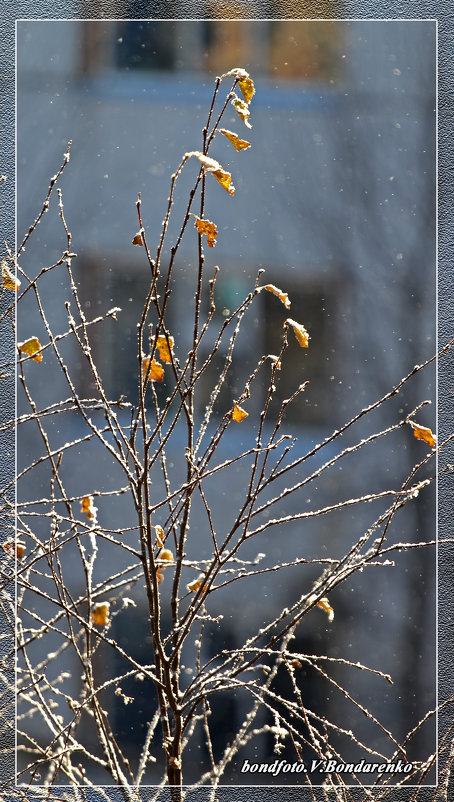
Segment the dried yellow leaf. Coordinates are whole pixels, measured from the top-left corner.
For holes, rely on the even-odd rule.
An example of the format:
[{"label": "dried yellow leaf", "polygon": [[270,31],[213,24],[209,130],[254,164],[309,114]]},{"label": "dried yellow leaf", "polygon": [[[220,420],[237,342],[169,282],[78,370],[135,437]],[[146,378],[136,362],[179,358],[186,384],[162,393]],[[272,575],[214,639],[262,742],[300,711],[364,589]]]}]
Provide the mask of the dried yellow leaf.
[{"label": "dried yellow leaf", "polygon": [[302,663],[297,659],[294,659],[290,661],[290,665],[295,668],[300,668],[302,667]]},{"label": "dried yellow leaf", "polygon": [[158,554],[157,559],[169,562],[173,562],[174,559],[172,551],[169,549],[162,548]]},{"label": "dried yellow leaf", "polygon": [[227,172],[221,168],[220,169],[213,171],[212,174],[224,189],[232,196],[234,195],[235,188],[231,181],[231,173]]},{"label": "dried yellow leaf", "polygon": [[144,245],[142,234],[140,231],[135,234],[134,238],[133,236],[132,243],[133,245],[142,246]]},{"label": "dried yellow leaf", "polygon": [[25,551],[25,544],[23,541],[17,540],[14,545],[14,541],[9,540],[3,544],[3,549],[12,556],[13,549],[15,544],[15,552],[18,558],[21,559]]},{"label": "dried yellow leaf", "polygon": [[284,323],[284,327],[290,325],[294,332],[296,338],[301,348],[308,348],[309,335],[304,326],[291,319],[287,319]]},{"label": "dried yellow leaf", "polygon": [[199,574],[199,576],[191,582],[186,585],[187,590],[191,592],[195,592],[201,588],[203,584],[204,580],[204,574]]},{"label": "dried yellow leaf", "polygon": [[410,424],[413,429],[413,433],[415,438],[422,440],[427,443],[430,447],[434,447],[436,444],[436,436],[432,432],[430,428],[424,427],[409,421]]},{"label": "dried yellow leaf", "polygon": [[11,271],[5,258],[1,261],[2,273],[2,283],[5,288],[13,291],[18,292],[20,287],[21,282],[15,276]]},{"label": "dried yellow leaf", "polygon": [[317,606],[324,610],[327,613],[329,622],[332,622],[334,618],[334,611],[329,602],[327,598],[328,597],[324,597],[317,601]]},{"label": "dried yellow leaf", "polygon": [[250,413],[248,413],[238,405],[235,403],[233,408],[232,417],[235,422],[240,422],[245,419],[248,415]]},{"label": "dried yellow leaf", "polygon": [[255,93],[255,89],[254,84],[252,79],[249,76],[245,78],[238,81],[238,85],[243,95],[245,101],[248,105]]},{"label": "dried yellow leaf", "polygon": [[81,509],[88,519],[92,521],[96,521],[97,513],[97,509],[94,505],[93,495],[89,495],[82,498],[81,503]]},{"label": "dried yellow leaf", "polygon": [[161,525],[157,525],[155,526],[154,526],[157,544],[160,548],[162,548],[164,544],[164,531],[162,526]]},{"label": "dried yellow leaf", "polygon": [[259,292],[264,289],[276,295],[281,301],[285,306],[288,310],[290,308],[291,304],[287,293],[285,293],[274,285],[272,284],[268,284],[257,288]]},{"label": "dried yellow leaf", "polygon": [[155,382],[162,382],[164,375],[164,370],[160,362],[154,359],[151,361],[149,357],[145,357],[142,361],[142,366],[144,378],[146,377],[148,381]]},{"label": "dried yellow leaf", "polygon": [[235,188],[231,182],[231,174],[224,170],[220,164],[220,163],[213,159],[198,151],[193,151],[185,154],[186,157],[196,156],[208,172],[211,172],[225,190],[231,195],[235,193]]},{"label": "dried yellow leaf", "polygon": [[239,152],[244,149],[250,148],[251,143],[238,137],[239,136],[235,133],[223,128],[218,131],[225,136],[231,143],[235,149]]},{"label": "dried yellow leaf", "polygon": [[91,616],[93,623],[102,626],[106,626],[109,622],[110,602],[101,602],[96,604],[91,611]]},{"label": "dried yellow leaf", "polygon": [[159,352],[160,358],[164,363],[171,363],[171,354],[173,354],[174,342],[174,338],[171,336],[159,335],[157,339],[157,348]]},{"label": "dried yellow leaf", "polygon": [[40,351],[41,345],[37,337],[33,337],[21,343],[18,343],[19,350],[31,356],[34,360],[38,362],[42,362],[42,354]]},{"label": "dried yellow leaf", "polygon": [[207,243],[209,247],[214,247],[216,243],[216,239],[218,231],[216,225],[212,222],[208,220],[203,220],[197,217],[196,216],[195,226],[200,234],[205,234],[207,237]]},{"label": "dried yellow leaf", "polygon": [[163,569],[162,567],[158,567],[156,571],[156,575],[158,582],[159,585],[163,582],[164,578]]},{"label": "dried yellow leaf", "polygon": [[248,128],[252,128],[252,126],[249,122],[250,111],[247,104],[242,100],[235,95],[231,102],[232,106]]}]

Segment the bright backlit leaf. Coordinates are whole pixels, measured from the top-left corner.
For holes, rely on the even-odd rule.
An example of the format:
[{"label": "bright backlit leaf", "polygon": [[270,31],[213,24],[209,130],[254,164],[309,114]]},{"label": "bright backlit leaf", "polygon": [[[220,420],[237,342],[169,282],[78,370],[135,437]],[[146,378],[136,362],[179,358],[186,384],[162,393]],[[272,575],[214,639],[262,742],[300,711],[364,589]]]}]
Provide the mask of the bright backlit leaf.
[{"label": "bright backlit leaf", "polygon": [[7,261],[4,258],[1,263],[2,271],[2,283],[5,288],[13,291],[18,292],[20,287],[20,280],[16,278],[10,269]]},{"label": "bright backlit leaf", "polygon": [[144,245],[142,234],[140,231],[133,237],[132,242],[133,245],[142,246]]},{"label": "bright backlit leaf", "polygon": [[250,413],[248,413],[238,405],[235,402],[233,410],[232,417],[235,422],[240,422],[245,419],[248,415]]},{"label": "bright backlit leaf", "polygon": [[171,336],[159,335],[157,339],[157,348],[159,352],[160,358],[164,363],[171,363],[171,354],[173,354],[174,342],[174,338]]},{"label": "bright backlit leaf", "polygon": [[413,433],[415,438],[419,439],[427,443],[430,447],[434,447],[436,444],[436,436],[432,432],[430,428],[424,427],[414,423],[410,420],[410,424],[413,429]]},{"label": "bright backlit leaf", "polygon": [[245,78],[238,81],[238,85],[243,95],[245,101],[248,105],[255,93],[255,89],[254,84],[252,79],[249,76]]},{"label": "bright backlit leaf", "polygon": [[91,614],[92,621],[96,624],[102,626],[108,626],[109,620],[110,602],[101,602],[94,605]]},{"label": "bright backlit leaf", "polygon": [[94,500],[92,495],[89,495],[82,498],[81,503],[81,509],[83,514],[85,514],[89,521],[96,521],[97,511],[97,507],[94,506]]},{"label": "bright backlit leaf", "polygon": [[25,544],[23,541],[17,540],[14,545],[14,541],[8,540],[2,545],[5,551],[12,556],[14,549],[18,559],[21,559],[25,551]]},{"label": "bright backlit leaf", "polygon": [[232,106],[248,128],[252,128],[252,126],[249,122],[250,111],[247,104],[242,100],[235,95],[231,102]]},{"label": "bright backlit leaf", "polygon": [[235,149],[239,152],[244,149],[250,148],[251,143],[238,137],[237,134],[226,129],[221,128],[219,131],[222,134],[229,140]]},{"label": "bright backlit leaf", "polygon": [[205,234],[207,237],[207,243],[209,247],[214,247],[216,243],[216,239],[218,231],[216,225],[212,222],[208,220],[203,220],[197,217],[196,216],[195,226],[200,234]]},{"label": "bright backlit leaf", "polygon": [[142,361],[142,366],[144,378],[147,378],[148,381],[155,382],[162,382],[164,375],[164,369],[159,361],[154,359],[152,360],[148,357],[144,357]]},{"label": "bright backlit leaf", "polygon": [[164,544],[164,531],[162,526],[161,525],[157,525],[155,526],[154,526],[157,544],[160,548],[162,548]]},{"label": "bright backlit leaf", "polygon": [[33,337],[21,343],[18,343],[18,347],[20,351],[25,353],[32,357],[36,362],[42,362],[41,345],[39,341],[36,337]]},{"label": "bright backlit leaf", "polygon": [[284,323],[284,327],[290,325],[294,332],[296,338],[301,348],[308,348],[309,335],[304,326],[291,319],[287,319]]},{"label": "bright backlit leaf", "polygon": [[276,295],[285,306],[288,310],[290,308],[291,304],[287,293],[285,293],[273,284],[268,284],[257,288],[259,289],[257,291],[266,290]]},{"label": "bright backlit leaf", "polygon": [[198,151],[193,151],[185,154],[186,157],[195,156],[201,163],[206,170],[211,173],[226,191],[231,195],[235,193],[235,188],[231,182],[231,174],[223,169],[219,162]]},{"label": "bright backlit leaf", "polygon": [[334,618],[334,611],[329,602],[327,598],[328,597],[324,597],[317,601],[317,606],[319,607],[327,613],[329,622],[332,622]]},{"label": "bright backlit leaf", "polygon": [[162,548],[158,554],[157,559],[160,560],[168,562],[173,562],[174,560],[173,554],[171,550],[169,549]]},{"label": "bright backlit leaf", "polygon": [[204,574],[199,574],[199,576],[186,585],[187,590],[191,592],[195,592],[201,588],[205,579]]},{"label": "bright backlit leaf", "polygon": [[164,578],[163,569],[162,567],[158,567],[156,571],[156,575],[158,582],[159,585],[163,582]]}]

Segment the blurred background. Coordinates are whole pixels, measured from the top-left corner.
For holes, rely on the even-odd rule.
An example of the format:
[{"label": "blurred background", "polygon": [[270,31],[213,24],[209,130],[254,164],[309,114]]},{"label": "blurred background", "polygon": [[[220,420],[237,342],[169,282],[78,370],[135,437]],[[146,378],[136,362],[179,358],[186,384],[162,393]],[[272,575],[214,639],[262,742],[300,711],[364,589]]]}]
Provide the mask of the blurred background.
[{"label": "blurred background", "polygon": [[[311,383],[287,414],[284,430],[299,435],[292,456],[300,456],[368,404],[385,394],[400,378],[435,352],[435,85],[436,29],[431,21],[134,21],[134,2],[124,4],[131,21],[20,21],[17,25],[17,216],[18,242],[36,216],[70,139],[72,156],[61,182],[66,219],[73,236],[74,269],[87,316],[93,317],[114,306],[122,307],[118,319],[92,331],[92,346],[109,396],[136,403],[136,325],[149,284],[149,269],[142,249],[130,245],[138,227],[136,201],[141,192],[143,218],[152,252],[158,241],[171,178],[185,151],[198,150],[216,76],[238,65],[249,71],[257,89],[251,104],[251,131],[229,110],[223,124],[253,144],[239,154],[219,135],[209,153],[231,172],[236,193],[232,199],[215,181],[207,181],[206,217],[216,222],[219,233],[215,250],[206,249],[207,277],[220,265],[216,297],[218,326],[250,290],[259,267],[266,270],[263,283],[274,283],[291,296],[291,316],[305,325],[312,339],[306,354],[291,342],[277,389],[275,407],[306,379]],[[299,626],[293,648],[363,662],[392,675],[393,687],[376,677],[337,666],[334,675],[401,740],[435,702],[435,557],[429,548],[398,556],[395,567],[371,568],[340,586],[330,599],[336,614],[332,624],[316,609]],[[290,498],[280,509],[285,515],[400,484],[428,449],[407,428],[351,456],[327,477]],[[274,610],[310,586],[319,572],[314,566],[277,575],[271,592],[258,581],[236,585],[234,595],[213,594],[213,613],[223,612],[224,620],[206,639],[207,659],[222,643],[237,645]],[[264,552],[272,565],[283,556],[339,557],[357,540],[383,508],[370,505],[265,534],[248,556]],[[225,389],[215,413],[222,417],[262,354],[278,352],[285,310],[273,295],[260,293],[245,320]],[[197,236],[189,225],[178,254],[167,323],[181,359],[190,347]],[[312,709],[355,731],[369,746],[391,753],[387,737],[308,668],[303,680]],[[134,680],[122,686],[136,701],[127,707],[112,693],[103,700],[116,722],[119,741],[134,762],[150,717],[150,692]],[[342,438],[342,447],[397,421],[424,398],[435,400],[435,372],[432,366],[414,378],[399,396]],[[80,450],[62,466],[73,495],[118,487],[118,474],[106,455]],[[19,262],[29,276],[57,261],[66,244],[55,198]],[[390,541],[425,540],[435,537],[435,492],[430,488],[395,518]],[[149,639],[142,588],[131,589],[138,607],[114,618],[113,634],[138,660],[146,658]],[[43,364],[28,363],[27,368],[39,408],[70,394],[47,349]],[[213,703],[214,749],[219,756],[247,709],[240,693]],[[252,445],[266,387],[258,384],[247,405],[249,420],[230,433],[219,459]],[[238,466],[227,482],[212,485],[216,521],[220,531],[244,489],[244,471]],[[50,304],[49,319],[58,331],[65,331],[68,284],[53,271],[42,282]],[[98,518],[106,527],[131,526],[132,503],[125,497],[98,500]],[[189,163],[179,180],[167,245],[173,244],[198,167]],[[243,759],[272,760],[273,741],[264,737],[251,744],[226,776],[226,782],[251,782],[238,772]],[[75,371],[78,392],[89,399],[95,391],[80,353],[68,341],[63,353]],[[17,434],[19,469],[38,457],[43,448],[32,425]],[[18,312],[18,340],[35,335],[47,341],[30,299]],[[18,485],[18,502],[48,494],[49,479],[44,468]],[[62,416],[50,433],[55,447],[84,435],[80,420]],[[193,558],[209,556],[202,511],[195,504],[190,549]],[[429,722],[409,750],[409,760],[423,759],[435,746],[435,725]],[[172,480],[178,481],[185,434],[176,430],[168,457]],[[98,581],[118,570],[122,556],[106,547],[96,567]],[[191,751],[187,779],[196,779],[208,760],[203,735],[197,751]],[[122,670],[114,654],[100,650],[99,681]],[[219,363],[206,376],[196,415],[201,420]],[[435,406],[425,408],[417,421],[435,430]],[[348,760],[359,760],[365,752],[342,746]],[[82,572],[71,576],[75,592],[82,592]],[[316,465],[335,453],[327,447]],[[91,779],[100,784],[106,781],[101,771]],[[269,16],[278,16],[280,3],[274,3]],[[280,775],[279,783],[292,782],[292,775]],[[19,413],[28,409],[19,393]],[[290,746],[280,756],[295,759]],[[161,776],[150,768],[149,783]],[[76,687],[79,670],[71,672]]]}]

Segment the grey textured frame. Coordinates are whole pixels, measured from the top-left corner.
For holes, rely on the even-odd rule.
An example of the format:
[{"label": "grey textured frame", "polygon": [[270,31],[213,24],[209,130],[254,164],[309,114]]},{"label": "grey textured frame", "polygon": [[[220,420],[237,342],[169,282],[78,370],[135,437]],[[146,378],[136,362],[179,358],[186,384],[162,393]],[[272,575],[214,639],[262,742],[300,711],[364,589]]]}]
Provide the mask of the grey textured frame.
[{"label": "grey textured frame", "polygon": [[[439,172],[438,189],[439,207],[438,322],[439,346],[445,344],[452,335],[454,327],[452,276],[454,260],[454,184],[452,177],[454,162],[452,135],[454,80],[454,18],[452,2],[437,3],[432,0],[401,0],[361,1],[344,0],[339,17],[357,19],[438,19],[438,158]],[[2,125],[0,173],[8,177],[0,183],[2,210],[0,221],[2,242],[14,243],[15,201],[15,20],[22,18],[46,19],[97,18],[122,18],[122,3],[106,0],[86,0],[79,2],[60,0],[57,14],[52,0],[11,0],[0,9],[2,45],[0,49],[0,73],[1,77],[0,112]],[[438,611],[439,624],[438,641],[438,681],[439,703],[454,695],[454,625],[449,623],[454,585],[454,544],[444,544],[439,548],[438,569],[439,574]],[[252,802],[256,799],[284,802],[303,802],[313,798],[308,787],[286,788],[219,787],[217,794],[219,802]],[[438,394],[438,434],[442,440],[452,427],[454,372],[452,359],[439,367]],[[0,746],[3,753],[0,768],[0,797],[8,801],[21,798],[14,790],[14,758],[3,751],[12,746],[14,735],[13,728]],[[440,539],[451,535],[450,513],[454,506],[454,497],[448,473],[439,481],[438,530]],[[14,442],[12,434],[2,435],[0,451],[0,476],[3,483],[11,480],[14,468]],[[13,378],[0,383],[0,408],[2,422],[14,415],[14,382]],[[316,1],[309,4],[304,0],[288,2],[285,18],[315,18]],[[137,17],[165,18],[171,16],[165,2],[142,2]],[[205,3],[194,0],[190,2],[180,3],[181,16],[190,19],[206,18]],[[438,731],[440,741],[452,723],[452,709],[449,704],[439,714]],[[244,18],[256,18],[260,15],[260,3],[244,2]],[[394,802],[409,800],[414,790],[401,788],[394,791]],[[199,788],[189,799],[200,802],[208,798],[209,789]],[[419,802],[432,799],[435,789],[427,787],[418,796]],[[10,340],[2,343],[3,351],[11,360],[15,344]],[[350,787],[350,798],[359,802],[364,798],[362,790]],[[107,795],[113,800],[124,798],[119,790],[110,787]],[[9,648],[6,637],[0,641],[0,658]],[[154,794],[153,789],[142,788],[141,796],[144,801]],[[96,789],[87,791],[87,799],[93,800],[101,798]],[[0,618],[0,634],[7,634],[7,623]],[[162,800],[171,799],[168,788],[160,795]],[[49,798],[57,800],[60,795],[56,787]],[[448,454],[447,460],[454,463],[454,454]],[[27,794],[27,799],[35,798],[33,792]],[[317,798],[321,789],[314,789]]]}]

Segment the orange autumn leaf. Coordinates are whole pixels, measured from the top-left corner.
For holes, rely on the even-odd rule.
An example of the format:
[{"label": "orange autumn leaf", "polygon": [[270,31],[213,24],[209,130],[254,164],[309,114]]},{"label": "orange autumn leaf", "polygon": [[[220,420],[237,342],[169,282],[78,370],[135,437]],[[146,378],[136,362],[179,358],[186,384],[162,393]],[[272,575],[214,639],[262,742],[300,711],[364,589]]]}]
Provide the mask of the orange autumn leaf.
[{"label": "orange autumn leaf", "polygon": [[162,567],[158,567],[156,571],[156,575],[158,582],[159,585],[163,582],[164,578],[163,569]]},{"label": "orange autumn leaf", "polygon": [[156,525],[154,526],[157,544],[160,548],[162,548],[164,544],[164,531],[162,526],[160,525]]},{"label": "orange autumn leaf", "polygon": [[294,332],[296,338],[301,348],[308,348],[309,335],[304,326],[291,319],[287,319],[284,323],[284,327],[290,325]]},{"label": "orange autumn leaf", "polygon": [[206,234],[207,238],[207,242],[209,247],[214,247],[216,243],[216,239],[218,231],[216,225],[212,222],[208,220],[203,220],[197,217],[196,216],[195,225],[200,235]]},{"label": "orange autumn leaf", "polygon": [[18,343],[19,350],[31,356],[34,360],[38,362],[42,362],[42,354],[40,351],[41,345],[37,337],[33,337],[21,343]]},{"label": "orange autumn leaf", "polygon": [[142,234],[140,231],[135,234],[134,238],[133,236],[132,243],[133,245],[142,246],[144,245]]},{"label": "orange autumn leaf", "polygon": [[148,357],[144,357],[142,361],[142,366],[144,378],[152,382],[162,382],[164,375],[164,370],[160,362],[154,359],[152,360]]},{"label": "orange autumn leaf", "polygon": [[98,602],[93,608],[91,612],[91,619],[95,625],[96,623],[101,627],[106,627],[109,622],[109,616],[110,606],[109,602]]},{"label": "orange autumn leaf", "polygon": [[248,105],[255,93],[255,89],[254,84],[252,79],[249,76],[245,78],[238,81],[238,85],[243,95],[245,101]]},{"label": "orange autumn leaf", "polygon": [[94,505],[93,500],[93,495],[89,495],[82,498],[81,503],[81,509],[88,519],[92,521],[96,521],[97,509]]},{"label": "orange autumn leaf", "polygon": [[329,602],[327,598],[328,597],[324,597],[317,601],[317,606],[324,610],[327,613],[329,622],[332,622],[334,618],[334,611]]},{"label": "orange autumn leaf", "polygon": [[235,193],[235,188],[231,182],[231,174],[223,169],[219,162],[207,156],[199,151],[186,152],[185,157],[189,158],[194,155],[198,159],[206,170],[211,173],[226,191],[231,195]]},{"label": "orange autumn leaf", "polygon": [[229,140],[235,149],[239,152],[244,149],[250,148],[251,143],[238,137],[237,134],[226,129],[221,128],[219,131],[222,134]]},{"label": "orange autumn leaf", "polygon": [[235,95],[231,102],[232,106],[248,128],[252,128],[252,126],[249,122],[250,111],[247,104],[242,100]]},{"label": "orange autumn leaf", "polygon": [[287,293],[285,293],[273,284],[268,284],[257,288],[259,292],[264,289],[276,295],[279,299],[285,306],[288,310],[290,308],[291,304]]},{"label": "orange autumn leaf", "polygon": [[220,169],[213,171],[212,174],[224,189],[232,196],[234,196],[235,188],[231,180],[231,173],[227,172],[221,168]]},{"label": "orange autumn leaf", "polygon": [[250,413],[248,413],[238,405],[235,402],[233,410],[232,417],[235,422],[240,422],[245,419],[248,415]]},{"label": "orange autumn leaf", "polygon": [[[169,335],[168,338],[164,335],[158,335],[156,345],[159,352],[160,358],[164,363],[171,363],[171,354],[173,354],[174,342],[174,338]],[[156,380],[160,381],[159,379]]]},{"label": "orange autumn leaf", "polygon": [[300,668],[302,667],[302,663],[297,659],[294,659],[290,661],[290,665],[295,668]]},{"label": "orange autumn leaf", "polygon": [[158,554],[157,558],[158,560],[162,560],[168,562],[173,562],[174,559],[172,551],[169,549],[162,548]]},{"label": "orange autumn leaf", "polygon": [[20,280],[15,277],[14,273],[12,273],[5,258],[1,261],[2,275],[2,283],[5,288],[18,293],[21,284]]},{"label": "orange autumn leaf", "polygon": [[415,438],[423,441],[427,443],[430,447],[434,447],[436,444],[436,436],[432,432],[430,428],[424,427],[409,421],[410,424],[413,429],[413,433]]},{"label": "orange autumn leaf", "polygon": [[[18,559],[21,559],[25,551],[25,544],[23,541],[17,540],[15,544],[15,552]],[[10,540],[3,544],[3,548],[7,553],[11,554],[14,549],[14,542]]]},{"label": "orange autumn leaf", "polygon": [[195,592],[201,588],[203,584],[204,580],[204,574],[199,574],[199,576],[186,585],[187,590],[191,592]]}]

